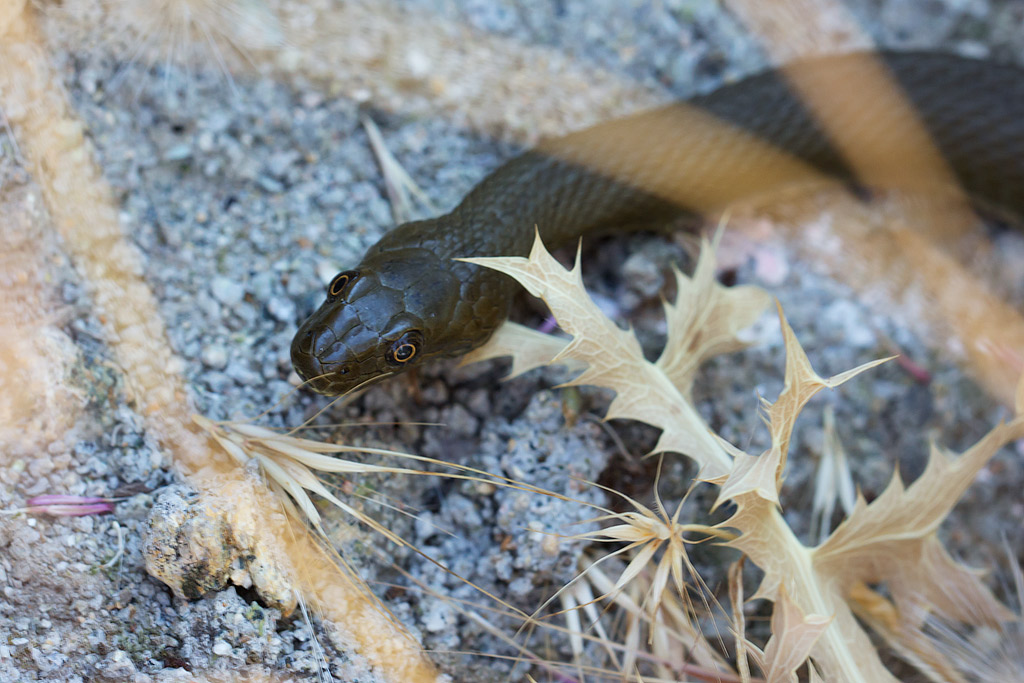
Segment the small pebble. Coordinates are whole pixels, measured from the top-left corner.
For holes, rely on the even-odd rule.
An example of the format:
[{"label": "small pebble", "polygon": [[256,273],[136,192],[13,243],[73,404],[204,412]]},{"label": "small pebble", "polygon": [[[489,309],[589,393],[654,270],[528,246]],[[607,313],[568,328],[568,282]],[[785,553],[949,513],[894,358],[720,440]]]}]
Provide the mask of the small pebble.
[{"label": "small pebble", "polygon": [[257,182],[262,189],[271,194],[278,194],[284,191],[284,185],[280,182],[266,175],[262,175],[258,177]]},{"label": "small pebble", "polygon": [[642,252],[637,252],[628,257],[622,268],[624,279],[630,289],[647,299],[655,298],[665,285],[661,270],[655,262]]},{"label": "small pebble", "polygon": [[222,345],[218,344],[214,344],[204,348],[201,353],[201,359],[204,365],[215,370],[222,370],[226,366],[228,358],[227,349]]},{"label": "small pebble", "polygon": [[236,361],[230,363],[225,370],[226,375],[242,385],[254,385],[260,382],[260,375],[253,371],[247,363]]},{"label": "small pebble", "polygon": [[823,325],[845,343],[855,348],[871,348],[877,343],[876,337],[867,320],[861,308],[853,302],[842,300],[837,300],[826,307],[822,313],[821,317]]},{"label": "small pebble", "polygon": [[224,110],[214,110],[206,119],[204,122],[206,130],[215,133],[223,132],[231,125],[232,121],[231,112]]},{"label": "small pebble", "polygon": [[294,302],[290,299],[286,297],[274,297],[267,301],[267,310],[275,319],[281,322],[293,322],[296,317],[296,308]]},{"label": "small pebble", "polygon": [[183,144],[179,144],[168,149],[164,152],[163,159],[166,161],[181,161],[190,158],[192,155],[192,151],[189,145]]},{"label": "small pebble", "polygon": [[270,299],[274,293],[276,274],[268,271],[264,271],[253,276],[249,283],[249,288],[255,298],[260,301],[266,301]]},{"label": "small pebble", "polygon": [[267,162],[266,168],[269,174],[276,178],[283,178],[289,169],[299,158],[299,153],[292,150],[282,152],[278,152],[271,155]]},{"label": "small pebble", "polygon": [[323,208],[338,208],[344,205],[348,198],[348,193],[343,189],[339,187],[330,189],[323,193],[317,196],[315,200],[317,204]]},{"label": "small pebble", "polygon": [[210,282],[210,290],[213,296],[221,303],[228,306],[234,306],[241,302],[244,295],[244,287],[236,280],[232,278],[221,276],[214,276]]}]

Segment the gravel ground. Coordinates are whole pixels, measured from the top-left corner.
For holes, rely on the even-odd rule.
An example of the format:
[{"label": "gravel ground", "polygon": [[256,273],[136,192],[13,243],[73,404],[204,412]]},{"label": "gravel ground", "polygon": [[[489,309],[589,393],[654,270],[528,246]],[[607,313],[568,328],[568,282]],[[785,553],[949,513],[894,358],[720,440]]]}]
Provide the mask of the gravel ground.
[{"label": "gravel ground", "polygon": [[[228,82],[217,70],[151,66],[89,43],[64,45],[60,13],[47,24],[56,62],[121,205],[124,227],[146,256],[145,278],[155,293],[199,411],[214,419],[256,415],[272,407],[265,424],[296,426],[325,404],[323,398],[291,391],[288,345],[297,324],[319,303],[326,278],[356,260],[392,223],[391,207],[359,116],[367,113],[379,124],[389,149],[443,211],[517,147],[444,118],[378,108],[375,102],[324,91],[307,82],[237,74]],[[140,541],[147,513],[167,485],[180,483],[129,403],[91,307],[89,289],[70,266],[48,263],[63,300],[51,303],[81,362],[67,383],[86,407],[73,426],[13,456],[0,471],[0,507],[12,508],[43,492],[125,497],[111,515],[79,518],[0,517],[0,681],[183,681],[202,671],[215,678],[257,663],[283,680],[308,680],[329,670],[336,680],[378,680],[322,621],[263,607],[251,591],[233,587],[188,603],[145,574]],[[794,439],[794,457],[783,494],[787,517],[799,534],[808,533],[813,462],[821,451],[823,407],[832,404],[859,485],[868,497],[881,491],[895,467],[909,480],[922,471],[930,437],[957,449],[969,444],[1007,413],[910,332],[777,244],[769,243],[753,258],[733,246],[731,279],[764,285],[778,297],[818,371],[829,375],[890,353],[888,338],[933,374],[927,385],[892,363],[811,404]],[[602,391],[553,389],[562,375],[553,368],[501,385],[502,363],[459,368],[444,362],[420,372],[417,398],[403,380],[380,385],[320,422],[366,422],[344,431],[351,442],[401,449],[523,479],[595,503],[608,502],[599,490],[581,486],[576,478],[614,483],[631,493],[649,491],[650,469],[631,460],[595,418],[608,399]],[[764,64],[756,43],[716,2],[410,0],[400,7],[430,13],[498,38],[545,47],[658,91],[685,97]],[[544,532],[574,533],[591,513],[566,503],[468,482],[383,478],[360,482],[377,493],[362,506],[441,564],[528,612],[572,576],[581,545],[544,543]],[[430,650],[504,652],[493,637],[431,593],[482,603],[480,593],[418,556],[374,538],[344,546],[387,605]],[[891,0],[850,4],[873,37],[890,47],[940,47],[1024,61],[1024,10],[1019,2]],[[755,411],[759,395],[773,398],[780,389],[784,351],[770,317],[757,328],[757,347],[710,363],[696,389],[700,411],[723,436],[754,452],[766,439]],[[660,237],[636,235],[587,245],[587,284],[654,349],[660,337],[657,297],[670,260],[686,250]],[[945,532],[955,553],[976,564],[994,566],[1003,536],[1021,550],[1021,456],[1003,454],[971,489]],[[507,680],[510,666],[492,659],[440,654],[436,661],[457,681]],[[0,180],[5,202],[32,202],[33,184],[5,135]],[[656,432],[643,426],[615,423],[614,432],[634,458],[653,445]],[[666,466],[664,494],[677,499],[693,470],[672,458]],[[696,559],[714,586],[724,570],[710,551]],[[538,319],[537,309],[523,300],[519,320]],[[405,510],[388,509],[372,500],[403,501]],[[552,643],[553,653],[566,656],[566,644]],[[403,572],[429,590],[410,588]]]}]

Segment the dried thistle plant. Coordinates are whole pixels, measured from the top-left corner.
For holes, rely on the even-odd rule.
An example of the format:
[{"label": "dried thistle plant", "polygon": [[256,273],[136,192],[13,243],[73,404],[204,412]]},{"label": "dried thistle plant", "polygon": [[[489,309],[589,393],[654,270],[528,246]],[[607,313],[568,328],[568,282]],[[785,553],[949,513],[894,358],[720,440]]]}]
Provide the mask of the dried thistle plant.
[{"label": "dried thistle plant", "polygon": [[[725,290],[713,282],[711,248],[706,244],[692,281],[679,274],[680,297],[666,308],[670,331],[667,346],[655,364],[645,360],[634,335],[615,326],[592,304],[581,283],[579,262],[569,271],[551,257],[537,238],[529,257],[481,258],[469,260],[513,276],[532,294],[543,298],[562,327],[574,337],[548,358],[549,362],[576,361],[586,368],[568,384],[596,384],[616,391],[606,417],[638,419],[664,430],[654,452],[677,451],[697,461],[702,478],[720,488],[717,504],[732,503],[736,512],[719,527],[736,535],[728,544],[759,568],[764,576],[754,597],[773,601],[772,636],[763,649],[744,641],[744,647],[769,681],[792,681],[803,666],[813,680],[862,682],[895,681],[855,614],[886,615],[867,622],[894,649],[916,653],[923,672],[934,680],[960,680],[929,673],[955,670],[941,650],[923,643],[921,629],[929,615],[978,626],[996,626],[1013,618],[973,571],[951,558],[935,532],[977,473],[1002,446],[1024,435],[1024,382],[1018,390],[1016,418],[997,427],[959,456],[934,446],[926,472],[908,488],[895,476],[883,494],[870,504],[859,496],[847,519],[817,547],[804,546],[782,517],[780,494],[794,424],[805,404],[821,389],[836,387],[885,360],[874,361],[827,379],[817,375],[782,312],[778,311],[786,348],[785,388],[775,402],[762,402],[772,446],[760,455],[749,454],[720,438],[704,423],[688,398],[695,367],[708,355],[740,346],[735,331],[751,323],[766,299],[762,291]],[[588,537],[625,543],[626,567],[607,592],[613,594],[646,571],[654,577],[636,605],[648,619],[656,615],[651,597],[664,595],[670,576],[678,594],[682,594],[683,544],[673,545],[677,520],[641,508],[607,519],[618,523]],[[537,349],[519,351],[522,332],[512,328],[513,342],[500,330],[493,341],[473,355],[475,359],[512,354],[515,368],[540,364]],[[563,606],[582,605],[590,601],[578,589],[565,595]],[[866,588],[885,584],[888,597]],[[671,548],[656,561],[656,550],[663,545]],[[622,669],[623,679],[640,673]]]}]

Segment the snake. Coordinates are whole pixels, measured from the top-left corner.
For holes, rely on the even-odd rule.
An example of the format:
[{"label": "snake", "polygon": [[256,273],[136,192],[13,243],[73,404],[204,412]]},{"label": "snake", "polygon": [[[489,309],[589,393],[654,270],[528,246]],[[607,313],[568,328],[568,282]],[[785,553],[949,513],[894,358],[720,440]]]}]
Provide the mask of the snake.
[{"label": "snake", "polygon": [[[857,53],[814,58],[751,75],[702,95],[599,124],[543,143],[505,162],[476,185],[452,211],[434,218],[405,222],[386,233],[352,269],[340,272],[327,284],[324,302],[299,328],[291,344],[292,365],[307,386],[320,394],[342,395],[436,359],[457,357],[483,344],[507,317],[518,285],[508,276],[456,258],[528,255],[536,233],[550,249],[569,244],[583,236],[622,228],[666,225],[683,216],[698,216],[754,193],[771,193],[795,182],[821,176],[857,183],[860,179],[850,159],[858,150],[840,144],[843,137],[865,147],[881,146],[889,167],[874,182],[896,185],[914,174],[900,144],[913,135],[893,110],[891,99],[854,85],[868,55]],[[1024,214],[1024,71],[1017,66],[935,52],[879,52],[870,54],[929,139],[953,181],[973,200]],[[829,87],[829,106],[840,113],[838,125],[855,129],[838,136],[799,95],[801,83]]]}]

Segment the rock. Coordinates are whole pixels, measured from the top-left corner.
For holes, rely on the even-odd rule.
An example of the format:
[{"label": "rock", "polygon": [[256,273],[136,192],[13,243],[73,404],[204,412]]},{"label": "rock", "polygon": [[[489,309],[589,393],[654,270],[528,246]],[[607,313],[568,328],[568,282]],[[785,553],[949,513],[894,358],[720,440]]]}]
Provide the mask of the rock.
[{"label": "rock", "polygon": [[210,282],[210,290],[214,298],[226,306],[234,306],[240,303],[244,295],[244,287],[236,280],[232,278],[221,276],[214,276]]},{"label": "rock", "polygon": [[239,532],[235,524],[241,519],[231,514],[233,507],[223,507],[180,485],[173,485],[164,490],[154,505],[148,519],[143,544],[143,553],[147,572],[170,587],[177,597],[193,600],[223,589],[230,583],[244,587],[254,586],[267,605],[288,614],[296,607],[297,595],[286,572],[265,556],[264,549],[239,542],[239,537],[253,538],[247,531]]}]

